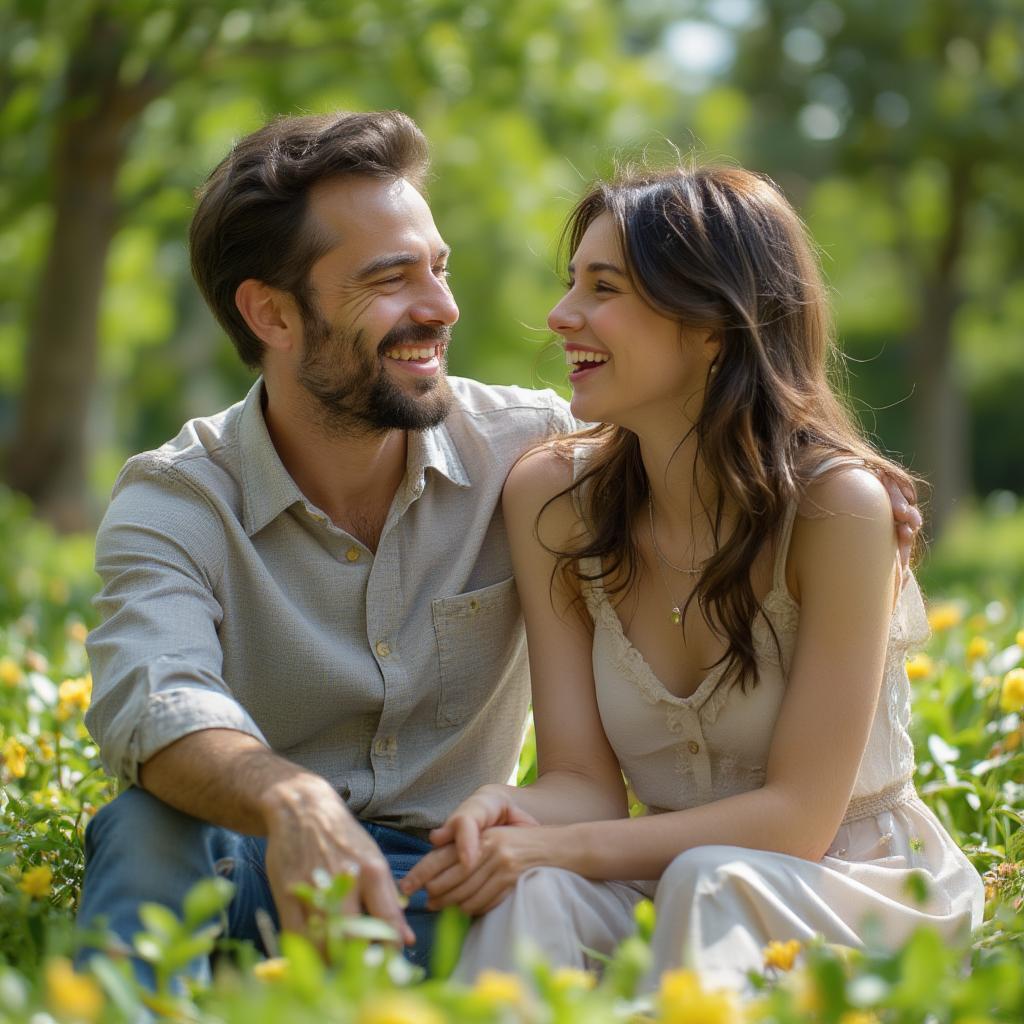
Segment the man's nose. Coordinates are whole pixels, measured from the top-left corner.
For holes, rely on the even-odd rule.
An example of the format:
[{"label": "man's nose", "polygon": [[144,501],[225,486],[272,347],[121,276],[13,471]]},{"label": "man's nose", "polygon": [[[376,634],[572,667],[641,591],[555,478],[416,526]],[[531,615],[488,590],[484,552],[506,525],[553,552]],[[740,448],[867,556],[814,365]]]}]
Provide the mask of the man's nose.
[{"label": "man's nose", "polygon": [[453,325],[459,318],[459,310],[446,279],[436,279],[430,290],[421,297],[410,312],[411,318],[415,323]]}]

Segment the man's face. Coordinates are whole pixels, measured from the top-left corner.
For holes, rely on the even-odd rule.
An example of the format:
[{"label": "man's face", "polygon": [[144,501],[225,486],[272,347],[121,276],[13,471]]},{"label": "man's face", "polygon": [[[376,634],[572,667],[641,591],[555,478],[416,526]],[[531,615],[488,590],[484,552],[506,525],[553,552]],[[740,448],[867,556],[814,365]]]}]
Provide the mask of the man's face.
[{"label": "man's face", "polygon": [[446,375],[446,350],[459,312],[447,284],[447,252],[424,198],[408,183],[361,178],[325,182],[311,193],[309,225],[337,242],[309,271],[310,308],[304,312],[304,345],[297,379],[311,399],[324,426],[332,433],[380,432],[392,429],[423,429],[438,424],[446,415],[452,398]]}]

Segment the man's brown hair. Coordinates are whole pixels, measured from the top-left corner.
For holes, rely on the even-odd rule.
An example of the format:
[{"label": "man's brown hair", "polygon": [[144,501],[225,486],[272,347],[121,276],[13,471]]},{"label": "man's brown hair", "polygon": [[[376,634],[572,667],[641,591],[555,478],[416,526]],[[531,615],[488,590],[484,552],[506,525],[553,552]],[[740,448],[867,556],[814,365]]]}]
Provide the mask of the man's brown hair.
[{"label": "man's brown hair", "polygon": [[335,241],[319,234],[307,215],[309,194],[317,183],[342,176],[364,176],[383,179],[406,179],[421,189],[429,165],[426,139],[411,117],[397,111],[367,113],[346,112],[279,118],[239,141],[201,187],[190,231],[191,272],[208,304],[246,364],[257,368],[262,362],[263,343],[249,328],[236,305],[235,294],[242,281],[252,278],[292,294],[304,315],[310,315],[314,306],[308,287],[308,271]]}]

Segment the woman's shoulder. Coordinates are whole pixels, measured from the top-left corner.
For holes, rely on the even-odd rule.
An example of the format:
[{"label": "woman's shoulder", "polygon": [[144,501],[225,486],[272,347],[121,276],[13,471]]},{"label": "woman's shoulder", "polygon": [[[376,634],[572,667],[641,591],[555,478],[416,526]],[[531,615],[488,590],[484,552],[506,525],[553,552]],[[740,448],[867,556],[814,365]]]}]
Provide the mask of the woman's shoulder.
[{"label": "woman's shoulder", "polygon": [[831,459],[823,462],[812,472],[798,502],[798,517],[806,519],[828,519],[838,517],[849,517],[870,522],[892,524],[892,507],[888,492],[876,473],[861,462],[851,459]]}]

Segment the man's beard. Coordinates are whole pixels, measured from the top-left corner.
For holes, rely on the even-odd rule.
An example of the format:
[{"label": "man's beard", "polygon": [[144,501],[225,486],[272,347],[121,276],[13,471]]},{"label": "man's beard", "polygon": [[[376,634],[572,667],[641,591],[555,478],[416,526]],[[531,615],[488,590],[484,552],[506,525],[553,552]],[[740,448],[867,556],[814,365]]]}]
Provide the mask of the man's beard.
[{"label": "man's beard", "polygon": [[361,433],[381,433],[391,430],[423,430],[436,426],[444,420],[451,406],[452,396],[446,373],[446,361],[443,353],[440,371],[434,376],[411,380],[416,393],[408,394],[390,377],[381,363],[384,353],[402,344],[433,343],[447,346],[451,334],[449,326],[413,325],[389,331],[382,339],[374,355],[367,351],[363,331],[333,327],[317,309],[303,317],[305,349],[297,380],[314,401],[323,429],[333,436]]}]

